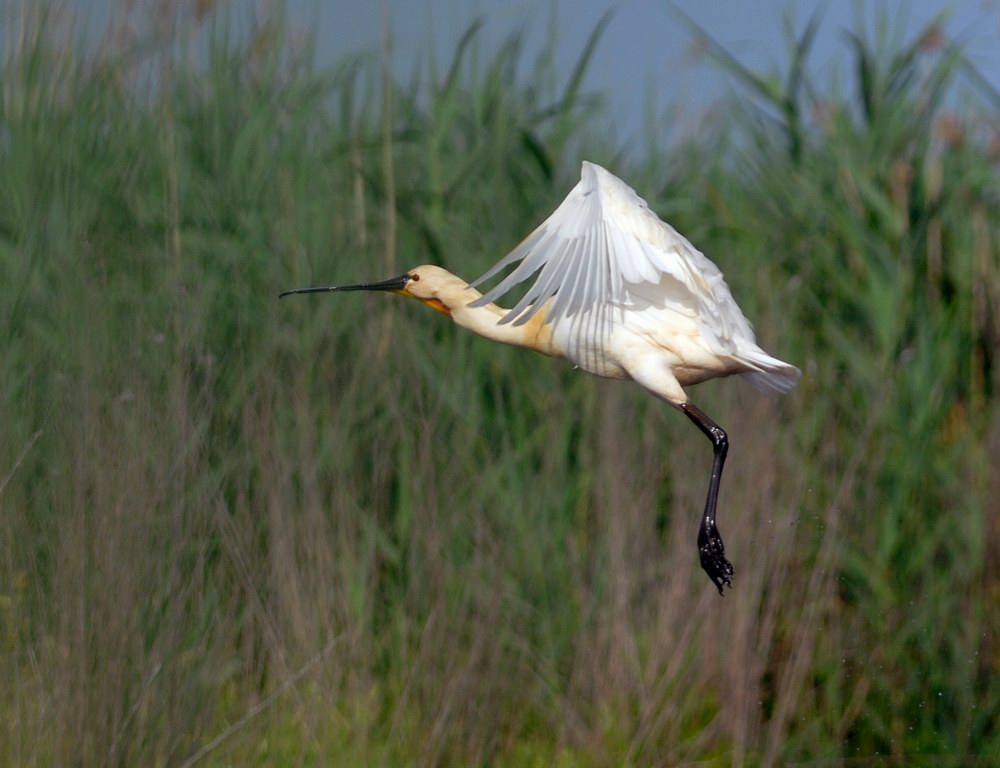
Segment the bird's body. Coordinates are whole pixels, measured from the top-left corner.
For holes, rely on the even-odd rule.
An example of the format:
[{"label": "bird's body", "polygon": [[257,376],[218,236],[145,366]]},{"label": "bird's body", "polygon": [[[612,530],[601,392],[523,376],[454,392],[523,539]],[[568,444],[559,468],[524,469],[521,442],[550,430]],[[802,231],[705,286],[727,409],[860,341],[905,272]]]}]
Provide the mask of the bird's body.
[{"label": "bird's body", "polygon": [[[694,318],[670,306],[658,306],[650,300],[621,312],[621,322],[612,322],[601,332],[602,323],[597,310],[588,310],[554,324],[548,317],[554,299],[550,299],[520,325],[501,322],[512,312],[493,303],[478,304],[483,295],[463,280],[436,266],[425,265],[410,271],[426,284],[434,284],[434,289],[424,301],[450,316],[456,324],[491,340],[531,349],[553,357],[565,358],[589,373],[608,378],[626,380],[640,376],[643,381],[658,372],[676,380],[678,386],[693,385],[712,378],[758,371],[761,367],[739,356],[737,348],[724,351],[703,336]],[[665,384],[651,391],[677,406],[686,399],[673,385]],[[740,347],[772,360],[751,342]],[[440,302],[440,308],[431,302]]]},{"label": "bird's body", "polygon": [[[719,269],[671,226],[660,220],[630,187],[602,167],[584,161],[581,180],[552,215],[473,285],[484,282],[508,267],[514,267],[497,286],[483,294],[462,279],[437,266],[426,265],[381,283],[290,291],[286,293],[334,290],[391,290],[417,298],[468,330],[493,340],[568,359],[578,367],[599,376],[636,381],[653,394],[685,412],[713,442],[715,457],[706,508],[699,533],[700,561],[721,592],[733,573],[715,525],[716,497],[728,443],[725,433],[690,402],[683,388],[712,378],[743,374],[761,391],[785,393],[799,380],[798,369],[765,353],[757,344],[749,322],[739,309]],[[536,275],[534,282],[510,311],[493,303],[515,285]]]}]

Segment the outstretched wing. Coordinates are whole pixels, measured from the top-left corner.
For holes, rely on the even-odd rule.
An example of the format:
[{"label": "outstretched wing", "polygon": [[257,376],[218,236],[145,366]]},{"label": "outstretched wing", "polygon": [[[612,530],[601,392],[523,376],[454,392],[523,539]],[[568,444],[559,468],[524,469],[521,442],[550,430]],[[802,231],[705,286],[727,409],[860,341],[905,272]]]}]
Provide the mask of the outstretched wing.
[{"label": "outstretched wing", "polygon": [[639,301],[675,305],[677,309],[695,317],[707,339],[716,338],[725,349],[741,338],[753,342],[753,331],[735,302],[718,268],[672,227],[658,218],[634,190],[603,167],[584,161],[580,181],[551,216],[510,253],[472,284],[477,286],[512,265],[518,265],[497,285],[471,304],[482,307],[537,273],[535,282],[501,322],[526,323],[547,301],[546,322],[552,322],[593,310],[600,317],[613,307],[628,308]]}]

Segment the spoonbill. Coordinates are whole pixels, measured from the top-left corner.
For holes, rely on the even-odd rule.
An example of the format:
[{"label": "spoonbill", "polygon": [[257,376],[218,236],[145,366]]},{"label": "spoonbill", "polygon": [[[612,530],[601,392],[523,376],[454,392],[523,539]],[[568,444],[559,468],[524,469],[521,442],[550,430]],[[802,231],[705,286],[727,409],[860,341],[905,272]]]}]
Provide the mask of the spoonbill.
[{"label": "spoonbill", "polygon": [[[671,226],[660,219],[631,187],[601,166],[584,161],[580,180],[559,207],[506,257],[471,284],[440,267],[426,264],[387,280],[349,285],[294,289],[280,295],[335,291],[391,291],[415,298],[482,337],[567,359],[590,373],[614,379],[632,380],[686,415],[713,444],[713,460],[706,501],[697,536],[700,564],[721,594],[735,575],[716,523],[717,498],[728,447],[728,434],[689,399],[683,388],[713,378],[740,374],[764,393],[787,393],[801,377],[799,369],[770,355],[757,345],[751,325],[735,302],[719,268]],[[537,274],[535,281],[511,310],[493,303],[511,288]],[[513,269],[485,295],[474,288],[512,265]]]}]

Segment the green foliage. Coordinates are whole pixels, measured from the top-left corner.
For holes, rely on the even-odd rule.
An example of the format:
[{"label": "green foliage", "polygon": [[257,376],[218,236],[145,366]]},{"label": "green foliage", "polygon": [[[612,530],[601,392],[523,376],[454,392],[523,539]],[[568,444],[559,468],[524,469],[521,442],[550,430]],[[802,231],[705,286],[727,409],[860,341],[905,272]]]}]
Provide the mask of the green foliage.
[{"label": "green foliage", "polygon": [[[1000,263],[996,136],[998,101],[934,24],[911,40],[890,38],[887,25],[846,35],[856,90],[845,95],[812,80],[806,62],[822,18],[792,36],[790,72],[780,78],[752,72],[710,40],[707,48],[750,92],[732,126],[640,162],[593,125],[602,105],[581,83],[606,21],[599,23],[566,82],[558,82],[547,53],[528,69],[519,35],[487,57],[473,24],[447,62],[408,84],[380,82],[378,62],[361,57],[322,73],[310,64],[311,46],[291,47],[277,15],[237,37],[201,11],[170,35],[120,41],[90,55],[58,38],[58,15],[30,15],[6,45],[0,81],[0,511],[3,515],[0,629],[0,765],[325,765],[769,765],[861,759],[956,765],[999,752],[997,498]],[[737,588],[721,602],[698,569],[692,542],[710,456],[690,425],[635,388],[588,378],[560,363],[470,337],[414,303],[373,296],[275,298],[282,288],[385,277],[384,270],[431,261],[473,278],[527,233],[574,184],[580,159],[620,156],[614,168],[720,265],[767,348],[804,368],[801,387],[781,402],[766,401],[736,382],[704,385],[696,397],[732,436],[721,523],[737,573]],[[957,108],[958,79],[978,90]]]}]

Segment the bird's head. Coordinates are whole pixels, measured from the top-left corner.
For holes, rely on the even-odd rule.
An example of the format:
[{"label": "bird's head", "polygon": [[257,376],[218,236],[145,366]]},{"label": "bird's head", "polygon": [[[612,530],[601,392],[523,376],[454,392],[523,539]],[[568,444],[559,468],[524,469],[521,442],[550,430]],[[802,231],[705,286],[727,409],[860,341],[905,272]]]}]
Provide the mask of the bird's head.
[{"label": "bird's head", "polygon": [[[341,291],[381,291],[392,292],[415,298],[437,311],[450,316],[452,311],[462,300],[462,296],[468,289],[466,282],[440,267],[432,265],[423,265],[410,270],[402,275],[383,281],[348,285],[294,289],[281,293],[280,298],[290,294]],[[469,297],[465,296],[463,301],[468,301]]]}]

